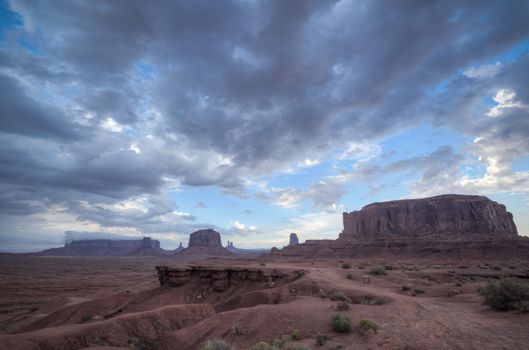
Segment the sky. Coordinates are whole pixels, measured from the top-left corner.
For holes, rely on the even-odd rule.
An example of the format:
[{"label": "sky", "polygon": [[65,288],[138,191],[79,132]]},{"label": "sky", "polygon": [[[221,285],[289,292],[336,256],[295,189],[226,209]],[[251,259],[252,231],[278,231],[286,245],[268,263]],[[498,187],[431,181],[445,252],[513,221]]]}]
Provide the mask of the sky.
[{"label": "sky", "polygon": [[301,239],[335,239],[342,228],[342,214],[373,202],[454,193],[484,195],[507,206],[521,234],[529,234],[529,1],[253,1],[119,1],[0,1],[0,251],[35,251],[64,244],[65,240],[153,236],[167,249],[175,248],[197,229],[213,227],[239,248],[285,246],[292,231]]}]

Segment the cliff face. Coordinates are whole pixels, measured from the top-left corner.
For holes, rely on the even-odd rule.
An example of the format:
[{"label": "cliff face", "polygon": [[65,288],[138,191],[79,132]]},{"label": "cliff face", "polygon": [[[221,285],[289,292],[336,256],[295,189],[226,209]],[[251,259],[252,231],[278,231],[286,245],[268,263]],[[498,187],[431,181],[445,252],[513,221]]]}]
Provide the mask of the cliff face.
[{"label": "cliff face", "polygon": [[233,254],[222,246],[220,234],[216,231],[212,229],[204,229],[193,232],[190,235],[188,247],[180,251],[175,254],[177,258],[181,258],[190,261],[219,256],[223,256]]},{"label": "cliff face", "polygon": [[505,206],[481,196],[455,195],[443,195],[421,199],[401,200],[370,204],[358,211],[343,214],[344,228],[339,237],[340,241],[371,241],[379,239],[393,239],[410,238],[422,240],[483,240],[501,238],[508,239],[517,238],[517,230],[511,213],[506,210]]},{"label": "cliff face", "polygon": [[143,239],[131,240],[116,240],[104,239],[82,240],[76,240],[66,243],[64,247],[48,249],[37,254],[41,255],[75,256],[115,256],[138,255],[156,255],[164,253],[160,246],[160,242],[145,236]]},{"label": "cliff face", "polygon": [[216,231],[212,229],[204,229],[193,232],[190,236],[189,243],[188,247],[205,247],[218,248],[222,248],[220,234]]}]

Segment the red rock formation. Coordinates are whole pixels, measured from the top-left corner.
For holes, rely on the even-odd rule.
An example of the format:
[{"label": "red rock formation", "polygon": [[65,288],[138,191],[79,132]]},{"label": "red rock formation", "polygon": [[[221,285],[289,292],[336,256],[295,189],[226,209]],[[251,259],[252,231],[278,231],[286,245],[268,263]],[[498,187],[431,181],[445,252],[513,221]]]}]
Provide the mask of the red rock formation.
[{"label": "red rock formation", "polygon": [[444,195],[420,199],[401,200],[370,204],[358,211],[343,214],[344,228],[338,240],[349,241],[370,241],[378,239],[394,239],[411,238],[425,240],[466,240],[502,238],[508,239],[517,238],[517,230],[511,213],[507,212],[505,206],[481,196],[457,195]]},{"label": "red rock formation", "polygon": [[203,229],[191,233],[189,241],[188,247],[177,253],[174,255],[178,258],[189,261],[209,258],[221,256],[232,255],[232,253],[222,246],[221,241],[220,234],[216,231],[212,229]]},{"label": "red rock formation", "polygon": [[518,236],[511,212],[507,212],[505,206],[481,196],[451,195],[444,195],[425,199],[403,200],[369,204],[361,210],[343,214],[344,229],[337,240],[308,240],[302,244],[282,249],[273,249],[265,258],[275,259],[279,257],[302,259],[360,257],[365,258],[395,256],[414,258],[434,257],[439,258],[484,259],[529,259],[529,238]]}]

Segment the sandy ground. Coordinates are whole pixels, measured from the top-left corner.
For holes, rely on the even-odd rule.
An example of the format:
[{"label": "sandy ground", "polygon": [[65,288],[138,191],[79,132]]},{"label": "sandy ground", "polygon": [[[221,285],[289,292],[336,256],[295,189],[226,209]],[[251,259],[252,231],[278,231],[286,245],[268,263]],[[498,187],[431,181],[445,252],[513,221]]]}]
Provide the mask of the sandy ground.
[{"label": "sandy ground", "polygon": [[[305,270],[306,274],[287,284],[272,288],[259,285],[252,289],[231,289],[229,293],[195,304],[184,303],[191,290],[185,286],[179,288],[159,287],[154,266],[175,262],[154,258],[90,258],[36,257],[2,255],[0,261],[0,349],[185,349],[199,349],[201,344],[210,339],[223,338],[240,350],[249,349],[259,341],[272,342],[284,336],[283,350],[300,343],[312,349],[529,349],[529,315],[512,312],[496,312],[484,305],[477,289],[489,280],[503,276],[528,279],[529,261],[485,262],[346,260],[352,267],[344,270],[339,260],[314,261],[266,262],[266,268]],[[354,326],[360,319],[367,318],[377,322],[378,330],[361,335],[357,332],[339,334],[332,330],[330,318],[340,313],[349,317]],[[337,311],[338,303],[329,297],[339,291],[351,300],[350,310]],[[217,260],[209,262],[217,266],[238,264],[260,268],[257,261]],[[371,267],[387,266],[386,275],[374,276],[369,274]],[[325,345],[317,346],[317,337],[328,337]],[[301,339],[293,341],[289,337],[297,329]],[[228,310],[219,308],[221,301],[233,306]],[[370,284],[363,283],[362,276],[370,276]]]}]

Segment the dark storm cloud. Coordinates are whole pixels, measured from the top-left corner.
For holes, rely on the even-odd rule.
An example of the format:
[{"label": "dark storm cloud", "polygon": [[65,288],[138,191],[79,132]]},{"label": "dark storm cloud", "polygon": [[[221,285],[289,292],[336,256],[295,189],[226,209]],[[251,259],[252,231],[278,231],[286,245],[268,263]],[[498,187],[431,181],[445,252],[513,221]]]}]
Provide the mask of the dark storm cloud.
[{"label": "dark storm cloud", "polygon": [[50,105],[44,105],[40,104],[30,97],[25,94],[22,87],[13,79],[0,73],[0,133],[10,133],[31,136],[37,138],[54,138],[71,140],[80,137],[79,126],[71,123],[61,111]]},{"label": "dark storm cloud", "polygon": [[[431,95],[438,85],[475,62],[486,62],[529,36],[529,3],[517,1],[424,2],[410,1],[375,2],[295,1],[230,1],[202,2],[178,1],[156,2],[132,1],[91,2],[81,1],[13,1],[12,8],[21,14],[25,28],[11,28],[0,51],[0,115],[1,173],[5,201],[17,212],[36,210],[44,200],[65,205],[83,220],[93,220],[106,225],[136,222],[139,228],[147,218],[141,216],[125,217],[101,209],[100,203],[107,204],[146,194],[157,194],[164,188],[178,182],[194,186],[215,185],[230,193],[245,195],[245,178],[270,174],[294,162],[320,155],[346,143],[374,139],[425,120],[461,130],[472,136],[499,125],[498,121],[459,122],[466,111],[462,101],[484,97],[475,91],[491,94],[497,86],[464,78],[451,80],[449,94]],[[523,146],[524,130],[516,127],[527,120],[511,115],[500,131],[488,134],[492,140],[504,140],[518,149]],[[329,205],[342,195],[342,181],[325,179],[310,188],[317,205]],[[513,63],[513,72],[502,72],[503,84],[517,90],[519,101],[529,102],[524,64]],[[442,169],[425,158],[393,164],[391,171],[415,169],[427,177]],[[22,30],[39,52],[28,52],[18,40]],[[432,159],[459,159],[448,149],[439,149]],[[77,204],[84,201],[99,209],[82,213]],[[101,125],[110,118],[120,124],[113,131]]]}]

